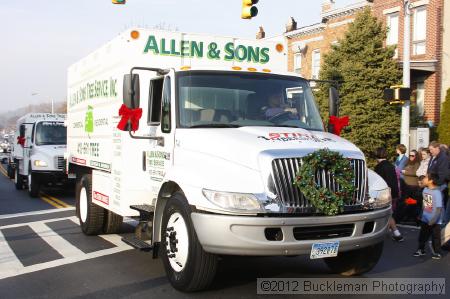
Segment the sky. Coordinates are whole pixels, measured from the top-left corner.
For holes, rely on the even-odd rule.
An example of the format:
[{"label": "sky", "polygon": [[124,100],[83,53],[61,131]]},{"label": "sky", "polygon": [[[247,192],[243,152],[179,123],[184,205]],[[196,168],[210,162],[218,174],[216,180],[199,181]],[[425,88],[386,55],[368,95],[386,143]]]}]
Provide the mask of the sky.
[{"label": "sky", "polygon": [[[258,16],[250,20],[244,20],[240,18],[242,0],[127,0],[126,5],[113,5],[110,0],[0,0],[0,25],[2,29],[0,45],[0,113],[33,104],[48,102],[52,99],[56,102],[66,101],[67,77],[67,67],[84,57],[128,28],[139,27],[153,28],[157,26],[187,32],[254,38],[259,26],[263,26],[267,37],[278,35],[284,33],[285,25],[291,16],[297,21],[299,27],[320,22],[320,16],[322,0],[260,0],[256,6],[259,10]],[[361,0],[336,0],[335,7],[343,7]]]}]

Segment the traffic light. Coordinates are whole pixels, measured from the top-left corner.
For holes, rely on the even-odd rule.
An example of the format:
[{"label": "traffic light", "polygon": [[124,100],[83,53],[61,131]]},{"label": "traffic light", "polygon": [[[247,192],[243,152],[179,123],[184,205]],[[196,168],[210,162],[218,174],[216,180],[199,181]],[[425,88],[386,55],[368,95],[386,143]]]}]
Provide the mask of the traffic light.
[{"label": "traffic light", "polygon": [[126,0],[112,0],[112,3],[115,4],[125,4],[126,2]]},{"label": "traffic light", "polygon": [[258,10],[256,6],[253,6],[258,3],[259,0],[242,0],[242,9],[241,18],[244,19],[250,19],[258,14]]},{"label": "traffic light", "polygon": [[384,90],[384,94],[383,96],[384,100],[390,103],[391,104],[402,104],[406,101],[410,100],[411,94],[411,89],[400,86],[391,86],[393,87]]}]

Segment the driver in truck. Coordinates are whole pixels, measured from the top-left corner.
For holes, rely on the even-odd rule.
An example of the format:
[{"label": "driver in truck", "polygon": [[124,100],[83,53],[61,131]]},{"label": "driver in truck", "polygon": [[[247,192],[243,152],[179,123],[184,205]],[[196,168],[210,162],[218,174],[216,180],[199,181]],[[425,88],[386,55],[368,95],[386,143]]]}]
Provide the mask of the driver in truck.
[{"label": "driver in truck", "polygon": [[284,108],[281,107],[282,101],[282,95],[278,93],[273,93],[275,94],[270,95],[268,99],[268,102],[269,106],[266,110],[264,114],[267,120],[268,119],[269,119],[284,112]]}]

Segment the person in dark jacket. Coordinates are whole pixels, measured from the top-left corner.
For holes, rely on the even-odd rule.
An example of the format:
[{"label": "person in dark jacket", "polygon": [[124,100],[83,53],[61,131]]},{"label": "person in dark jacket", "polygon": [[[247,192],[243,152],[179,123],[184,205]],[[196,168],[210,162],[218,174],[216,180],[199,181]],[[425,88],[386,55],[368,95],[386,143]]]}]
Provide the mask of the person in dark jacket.
[{"label": "person in dark jacket", "polygon": [[[398,181],[396,171],[394,165],[387,161],[387,153],[385,148],[380,147],[376,149],[375,153],[378,163],[375,167],[375,172],[383,178],[391,190],[392,202],[392,209],[395,214],[396,205],[399,195]],[[389,228],[391,229],[392,235],[393,240],[400,242],[404,240],[396,225],[396,222],[392,216],[389,220]]]},{"label": "person in dark jacket", "polygon": [[429,149],[432,157],[430,160],[428,167],[428,172],[436,174],[438,178],[436,184],[442,192],[444,204],[446,208],[444,215],[443,225],[445,225],[449,222],[450,214],[450,210],[448,200],[448,187],[449,165],[449,159],[446,152],[441,149],[441,144],[436,141],[432,141],[429,146]]}]

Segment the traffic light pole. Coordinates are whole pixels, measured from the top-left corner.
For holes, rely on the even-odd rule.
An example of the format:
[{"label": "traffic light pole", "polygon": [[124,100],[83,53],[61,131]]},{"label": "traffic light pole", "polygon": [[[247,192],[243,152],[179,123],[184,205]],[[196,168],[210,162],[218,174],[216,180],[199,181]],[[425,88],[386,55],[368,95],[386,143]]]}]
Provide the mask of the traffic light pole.
[{"label": "traffic light pole", "polygon": [[[404,34],[403,57],[403,87],[410,88],[410,17],[411,13],[410,8],[410,0],[402,0],[404,8]],[[410,115],[410,101],[409,99],[404,102],[402,107],[401,130],[400,143],[405,145],[408,151],[412,149],[409,148],[409,137]]]}]

